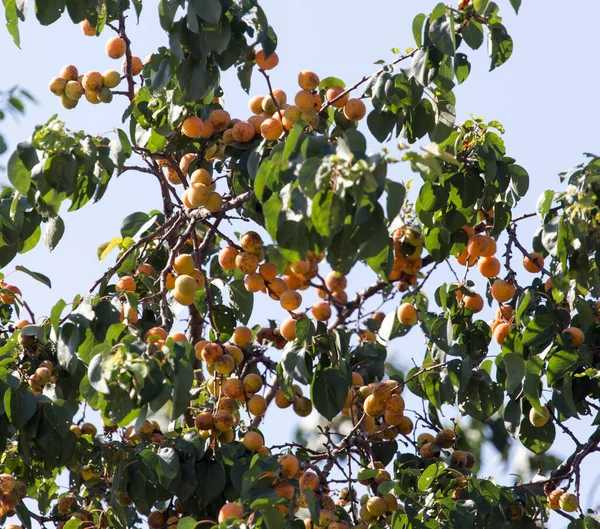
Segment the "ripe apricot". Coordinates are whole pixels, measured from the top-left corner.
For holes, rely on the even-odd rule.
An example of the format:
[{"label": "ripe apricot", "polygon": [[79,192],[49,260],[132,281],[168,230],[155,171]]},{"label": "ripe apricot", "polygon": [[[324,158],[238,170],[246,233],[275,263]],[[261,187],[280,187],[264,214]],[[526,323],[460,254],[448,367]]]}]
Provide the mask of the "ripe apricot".
[{"label": "ripe apricot", "polygon": [[123,322],[126,318],[130,324],[135,324],[138,320],[138,315],[136,311],[128,304],[124,304],[120,312],[120,321]]},{"label": "ripe apricot", "polygon": [[[189,169],[191,165],[197,158],[197,153],[185,153],[182,157],[179,163],[180,171],[186,176],[188,175]],[[209,176],[209,184],[210,182],[210,174]]]},{"label": "ripe apricot", "polygon": [[275,403],[278,407],[283,409],[289,407],[292,403],[285,395],[284,391],[280,388],[281,389],[278,389],[275,395]]},{"label": "ripe apricot", "polygon": [[443,448],[450,448],[454,446],[456,439],[456,434],[454,430],[450,428],[443,428],[436,436],[435,441],[437,445]]},{"label": "ripe apricot", "polygon": [[345,276],[337,273],[338,272],[333,271],[326,276],[325,281],[325,286],[332,292],[337,292],[341,291],[345,289],[347,285],[347,281]]},{"label": "ripe apricot", "polygon": [[427,442],[429,443],[426,443],[420,447],[420,453],[421,457],[427,459],[435,457],[437,457],[440,455],[440,451],[436,448],[434,448],[434,446],[431,442]]},{"label": "ripe apricot", "polygon": [[296,310],[301,305],[302,301],[302,296],[297,292],[293,290],[287,290],[281,294],[280,299],[280,303],[282,308],[289,311]]},{"label": "ripe apricot", "polygon": [[197,168],[199,169],[194,170],[190,177],[190,185],[198,184],[202,184],[208,187],[211,191],[215,188],[210,186],[214,185],[213,184],[212,179],[210,173],[206,169],[202,168]]},{"label": "ripe apricot", "polygon": [[243,402],[246,398],[242,381],[236,378],[229,378],[223,382],[223,393],[228,397],[237,401]]},{"label": "ripe apricot", "polygon": [[49,84],[49,88],[52,93],[57,96],[63,96],[64,92],[67,81],[61,77],[54,77]]},{"label": "ripe apricot", "polygon": [[263,437],[257,432],[251,431],[246,433],[242,441],[244,445],[248,450],[253,451],[259,451],[264,444]]},{"label": "ripe apricot", "polygon": [[369,513],[376,518],[380,516],[384,515],[387,510],[387,506],[385,502],[381,497],[377,496],[373,496],[368,499],[365,505]]},{"label": "ripe apricot", "polygon": [[311,311],[314,318],[319,321],[327,321],[331,316],[331,308],[329,304],[325,301],[318,301],[312,306]]},{"label": "ripe apricot", "polygon": [[563,335],[567,334],[567,333],[571,335],[571,343],[572,347],[578,347],[584,343],[585,339],[584,333],[579,328],[573,327],[569,327],[564,330]]},{"label": "ripe apricot", "polygon": [[477,260],[477,256],[471,256],[466,248],[463,252],[456,257],[458,263],[463,266],[467,266],[468,265],[470,267],[476,264]]},{"label": "ripe apricot", "polygon": [[204,204],[204,206],[208,211],[212,213],[216,212],[220,210],[222,206],[222,196],[217,192],[211,191],[208,196]]},{"label": "ripe apricot", "polygon": [[197,208],[206,204],[211,193],[210,188],[203,184],[197,183],[193,183],[186,191],[187,199],[192,208],[193,209]]},{"label": "ripe apricot", "polygon": [[80,27],[83,34],[87,36],[95,36],[96,34],[96,28],[92,26],[90,22],[86,19],[80,23]]},{"label": "ripe apricot", "polygon": [[130,276],[122,276],[116,283],[115,288],[117,292],[136,292],[136,286],[134,278]]},{"label": "ripe apricot", "polygon": [[166,340],[167,336],[167,332],[163,328],[159,327],[153,327],[146,332],[144,339],[147,341]]},{"label": "ripe apricot", "polygon": [[[333,107],[337,108],[341,108],[348,102],[349,98],[349,93],[347,93],[338,99],[337,98],[346,90],[340,86],[333,86],[328,89],[326,93],[326,99]],[[333,103],[331,102],[336,99]]]},{"label": "ripe apricot", "polygon": [[118,59],[124,56],[126,49],[126,45],[125,40],[119,37],[112,37],[107,40],[105,44],[105,51],[108,56],[112,59]]},{"label": "ripe apricot", "polygon": [[247,405],[249,412],[254,416],[263,416],[267,409],[267,404],[265,399],[262,395],[255,394],[248,400]]},{"label": "ripe apricot", "polygon": [[550,492],[547,496],[548,505],[550,509],[556,510],[560,509],[560,502],[559,504],[560,497],[565,493],[560,489],[555,489]]},{"label": "ripe apricot", "polygon": [[409,435],[413,431],[414,427],[412,420],[408,417],[404,416],[400,418],[400,419],[396,425],[395,425],[399,433],[403,435]]},{"label": "ripe apricot", "polygon": [[215,370],[218,374],[227,375],[231,374],[235,368],[235,362],[232,357],[228,354],[224,353],[224,354],[215,360],[214,366]]},{"label": "ripe apricot", "polygon": [[173,268],[178,275],[191,275],[195,268],[195,263],[191,255],[187,254],[181,254],[174,258]]},{"label": "ripe apricot", "polygon": [[237,254],[235,258],[235,263],[236,267],[241,273],[246,274],[250,274],[254,272],[258,269],[259,263],[258,258],[253,254],[245,251]]},{"label": "ripe apricot", "polygon": [[209,119],[203,121],[203,131],[201,137],[204,138],[210,138],[212,135],[214,131],[214,127],[211,120]]},{"label": "ripe apricot", "polygon": [[470,238],[467,247],[467,251],[470,256],[480,257],[487,253],[489,249],[490,245],[488,236],[481,234],[477,234]]},{"label": "ripe apricot", "polygon": [[[131,56],[131,72],[133,76],[138,75],[142,72],[144,65],[140,57],[136,56]],[[127,61],[125,58],[122,62],[121,68],[124,74],[128,73],[127,72]]]},{"label": "ripe apricot", "polygon": [[235,141],[243,143],[251,141],[254,137],[256,132],[254,126],[250,123],[246,121],[241,121],[235,124],[232,130],[233,132],[233,137]]},{"label": "ripe apricot", "polygon": [[223,355],[223,349],[218,343],[210,342],[204,345],[201,352],[202,359],[209,364],[213,364],[216,360],[218,358]]},{"label": "ripe apricot", "polygon": [[495,280],[491,287],[491,294],[494,299],[502,303],[508,301],[513,298],[516,292],[515,286],[511,283],[507,281],[501,280]]},{"label": "ripe apricot", "polygon": [[278,88],[274,88],[272,93],[274,97],[279,101],[280,106],[286,105],[287,103],[287,96],[286,92],[282,89]]},{"label": "ripe apricot", "polygon": [[504,341],[510,332],[510,326],[507,322],[502,322],[497,325],[493,331],[493,338],[498,344],[502,345]]},{"label": "ripe apricot", "polygon": [[314,90],[319,86],[320,80],[317,74],[311,71],[305,70],[298,73],[298,85],[304,90],[310,91]]},{"label": "ripe apricot", "polygon": [[293,401],[293,409],[296,414],[301,417],[306,417],[311,414],[313,408],[310,399],[300,396]]},{"label": "ripe apricot", "polygon": [[235,329],[232,336],[232,340],[235,345],[239,347],[244,347],[252,342],[253,338],[252,332],[249,328],[244,326],[240,326]]},{"label": "ripe apricot", "polygon": [[248,107],[251,112],[256,115],[260,114],[263,110],[262,106],[262,102],[264,98],[264,96],[258,95],[260,96],[255,96],[250,99],[248,103]]},{"label": "ripe apricot", "polygon": [[495,319],[500,321],[502,320],[506,321],[510,323],[512,321],[514,310],[510,305],[501,304],[496,310],[495,315]]},{"label": "ripe apricot", "polygon": [[354,98],[356,99],[349,99],[344,106],[343,113],[346,118],[351,121],[358,121],[364,118],[366,114],[366,107],[362,100]]},{"label": "ripe apricot", "polygon": [[435,438],[433,435],[427,432],[426,432],[419,434],[419,435],[417,439],[417,447],[420,448],[425,444],[434,442]]},{"label": "ripe apricot", "polygon": [[282,468],[284,474],[287,478],[291,479],[295,476],[298,471],[299,467],[299,462],[297,458],[292,454],[286,454],[279,457],[278,461]]},{"label": "ripe apricot", "polygon": [[463,296],[463,303],[465,307],[470,309],[473,313],[477,313],[484,309],[484,300],[480,294],[476,294],[473,296]]},{"label": "ripe apricot", "polygon": [[275,140],[279,138],[283,132],[283,126],[281,122],[276,119],[269,118],[264,120],[260,126],[260,133],[263,138],[270,141]]},{"label": "ripe apricot", "polygon": [[252,253],[256,253],[262,249],[264,243],[261,237],[257,232],[253,231],[249,231],[244,233],[240,239],[240,245],[244,251]]},{"label": "ripe apricot", "polygon": [[288,341],[294,341],[296,338],[296,321],[292,318],[288,318],[281,323],[280,330],[281,335]]},{"label": "ripe apricot", "polygon": [[305,471],[299,479],[299,487],[301,491],[307,488],[314,492],[319,485],[319,478],[315,473],[310,471]]},{"label": "ripe apricot", "polygon": [[265,282],[263,277],[258,272],[254,272],[247,275],[244,279],[244,284],[247,291],[254,293],[261,291],[265,286]]},{"label": "ripe apricot", "polygon": [[176,279],[175,284],[175,288],[181,295],[186,296],[190,296],[195,295],[198,286],[197,282],[194,278],[189,275],[179,275]]},{"label": "ripe apricot", "polygon": [[542,256],[537,252],[533,252],[529,255],[532,257],[526,256],[523,259],[523,265],[526,271],[533,273],[537,273],[541,272],[541,268],[543,268],[544,264],[544,260]]},{"label": "ripe apricot", "polygon": [[379,417],[385,414],[385,400],[376,399],[373,395],[368,395],[363,404],[364,412],[368,415],[372,417]]},{"label": "ripe apricot", "polygon": [[254,115],[247,119],[247,121],[254,127],[255,133],[256,134],[261,134],[261,127],[263,123],[267,118],[265,116],[259,115]]},{"label": "ripe apricot", "polygon": [[405,302],[400,305],[397,310],[397,317],[400,322],[404,325],[413,325],[417,322],[418,318],[418,313],[416,308],[410,303]]},{"label": "ripe apricot", "polygon": [[58,76],[62,78],[66,81],[76,81],[79,75],[76,66],[72,65],[65,65],[61,70]]},{"label": "ripe apricot", "polygon": [[181,129],[182,133],[186,136],[192,138],[200,138],[203,133],[203,121],[197,116],[190,116],[183,121]]},{"label": "ripe apricot", "polygon": [[272,52],[268,57],[265,56],[265,52],[261,49],[255,53],[255,60],[258,67],[265,71],[270,70],[277,66],[279,62],[278,56],[276,52]]},{"label": "ripe apricot", "polygon": [[272,263],[262,263],[259,268],[259,272],[265,281],[270,281],[274,280],[277,276],[278,270],[276,265]]},{"label": "ripe apricot", "polygon": [[225,503],[221,508],[218,515],[218,522],[221,523],[230,518],[238,519],[242,519],[244,512],[242,506],[236,503]]},{"label": "ripe apricot", "polygon": [[209,118],[212,123],[215,132],[222,132],[226,130],[231,122],[231,118],[229,112],[221,109],[215,109],[210,113]]},{"label": "ripe apricot", "polygon": [[501,267],[500,261],[494,256],[488,257],[480,257],[477,262],[477,267],[482,276],[488,278],[496,277],[499,274]]},{"label": "ripe apricot", "polygon": [[312,92],[305,90],[301,90],[295,95],[294,102],[295,106],[300,112],[304,112],[313,111],[315,103],[315,98]]}]

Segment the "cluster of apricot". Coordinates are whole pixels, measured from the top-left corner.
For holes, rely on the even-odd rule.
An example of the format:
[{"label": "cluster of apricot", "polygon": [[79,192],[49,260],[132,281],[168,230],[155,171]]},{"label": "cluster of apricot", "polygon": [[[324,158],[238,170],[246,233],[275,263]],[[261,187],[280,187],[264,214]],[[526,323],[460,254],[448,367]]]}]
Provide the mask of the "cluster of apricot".
[{"label": "cluster of apricot", "polygon": [[[365,385],[362,376],[356,372],[352,372],[352,387],[349,391],[342,413],[352,418],[355,423],[360,419],[358,415],[362,415],[362,426],[367,434],[374,440],[393,439],[399,435],[409,435],[413,429],[413,421],[404,415],[405,403],[401,394],[404,386],[393,380]],[[364,414],[360,414],[361,406]]]},{"label": "cluster of apricot", "polygon": [[80,527],[84,529],[93,527],[93,516],[90,511],[79,506],[76,497],[71,494],[64,494],[59,500],[56,505],[56,509],[59,515],[70,518],[61,521],[57,524],[56,529],[63,529],[69,521],[73,521],[72,525]]},{"label": "cluster of apricot", "polygon": [[53,377],[54,366],[52,362],[48,360],[44,360],[39,365],[33,374],[28,377],[28,381],[32,392],[36,396],[41,394],[47,383],[54,382]]},{"label": "cluster of apricot", "polygon": [[[220,251],[218,258],[220,266],[225,270],[236,270],[245,275],[244,282],[245,288],[252,293],[261,292],[266,293],[273,299],[279,301],[282,308],[288,311],[294,311],[302,305],[302,295],[296,290],[305,290],[309,285],[309,281],[318,274],[318,264],[323,258],[322,254],[318,255],[310,252],[307,258],[294,263],[289,263],[282,277],[278,277],[278,269],[275,264],[268,262],[261,263],[265,258],[262,239],[258,233],[251,231],[244,234],[240,239],[239,249],[233,246],[227,246]],[[321,321],[326,321],[331,315],[331,308],[327,302],[317,302],[312,308],[312,313],[315,318]],[[295,339],[295,319],[292,317],[282,323],[281,333],[286,340],[290,341]],[[345,286],[345,277],[333,273],[328,276],[330,285],[334,287],[333,291],[341,291]]]},{"label": "cluster of apricot", "polygon": [[561,489],[555,489],[548,493],[547,496],[548,506],[554,510],[562,510],[566,512],[576,512],[579,508],[579,502],[577,497],[574,493],[567,492]]},{"label": "cluster of apricot", "polygon": [[[148,519],[148,527],[151,529],[176,529],[181,514],[175,509],[171,508],[164,511],[154,511],[149,514]],[[183,512],[182,507],[181,510]]]},{"label": "cluster of apricot", "polygon": [[[18,480],[14,476],[4,473],[0,475],[0,517],[6,515],[9,517],[14,515],[14,508],[27,496],[27,488],[26,484]],[[9,527],[8,524],[5,528]]]},{"label": "cluster of apricot", "polygon": [[[354,529],[366,529],[376,524],[380,521],[391,524],[391,516],[394,512],[403,510],[403,506],[399,504],[395,495],[391,493],[386,494],[370,496],[366,494],[360,498],[360,507],[358,515],[361,521],[358,525],[354,525]],[[383,477],[381,473],[376,478],[369,480],[360,480],[362,484],[368,484],[382,482],[377,479],[388,480],[387,476]]]},{"label": "cluster of apricot", "polygon": [[[61,103],[65,109],[74,109],[83,95],[88,102],[93,104],[110,103],[113,98],[112,90],[118,86],[122,78],[121,74],[116,70],[112,69],[101,73],[97,71],[90,71],[83,75],[79,74],[77,67],[73,65],[66,65],[61,71],[59,75],[50,81],[49,88],[52,93],[61,98]],[[125,40],[120,37],[114,37],[107,40],[105,47],[106,55],[112,59],[119,59],[125,56],[127,46]],[[139,75],[143,69],[144,62],[137,56],[131,56],[131,67],[132,75]],[[82,32],[87,36],[96,36],[96,29],[85,19],[81,24]],[[121,67],[123,74],[127,74],[127,60],[123,59]]]},{"label": "cluster of apricot", "polygon": [[22,294],[20,290],[17,286],[5,283],[4,281],[0,281],[0,302],[9,305],[14,304],[15,300],[15,295],[22,296]]},{"label": "cluster of apricot", "polygon": [[398,291],[405,292],[411,286],[417,285],[417,275],[423,264],[421,257],[424,244],[422,233],[406,225],[395,230],[392,236],[394,247],[394,259],[392,269],[390,276],[390,281],[398,281],[397,286]]},{"label": "cluster of apricot", "polygon": [[119,72],[115,70],[108,70],[103,73],[96,71],[92,71],[88,72],[84,75],[80,75],[76,66],[72,65],[68,65],[63,67],[59,75],[51,80],[49,84],[50,91],[55,95],[61,98],[61,102],[64,108],[69,109],[75,108],[83,95],[91,104],[110,103],[114,97],[111,89],[117,87],[121,80],[121,76]]}]

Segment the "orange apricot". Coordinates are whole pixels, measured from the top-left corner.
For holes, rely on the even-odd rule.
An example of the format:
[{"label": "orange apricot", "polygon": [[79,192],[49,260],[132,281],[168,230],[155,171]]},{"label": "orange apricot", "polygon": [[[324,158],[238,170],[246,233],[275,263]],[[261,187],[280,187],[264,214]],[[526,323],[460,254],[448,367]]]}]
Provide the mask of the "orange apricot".
[{"label": "orange apricot", "polygon": [[515,286],[510,282],[498,279],[492,284],[491,289],[491,294],[494,299],[502,303],[508,301],[513,298],[516,292]]},{"label": "orange apricot", "polygon": [[540,254],[536,252],[532,252],[529,256],[525,256],[523,259],[523,265],[526,271],[533,273],[537,273],[541,272],[541,268],[543,268],[544,264],[544,259]]},{"label": "orange apricot", "polygon": [[348,102],[349,98],[349,93],[347,93],[341,97],[339,96],[346,90],[340,86],[333,86],[327,90],[326,95],[327,100],[333,107],[337,108],[341,108]]},{"label": "orange apricot", "polygon": [[400,305],[397,310],[397,316],[399,321],[404,325],[413,325],[417,322],[418,318],[418,314],[417,310],[413,304],[404,302]]},{"label": "orange apricot", "polygon": [[348,100],[344,106],[343,113],[346,118],[351,121],[358,121],[364,118],[366,114],[366,107],[361,99],[354,98]]},{"label": "orange apricot", "polygon": [[232,130],[233,132],[233,137],[235,141],[243,143],[251,141],[254,137],[256,132],[254,126],[250,123],[246,121],[241,121],[235,124]]},{"label": "orange apricot", "polygon": [[310,91],[315,90],[318,86],[320,82],[319,76],[314,72],[305,70],[298,73],[298,85],[304,90]]},{"label": "orange apricot", "polygon": [[496,277],[499,274],[501,267],[500,261],[494,256],[488,257],[480,257],[477,262],[477,267],[482,276],[488,278]]},{"label": "orange apricot", "polygon": [[105,44],[105,51],[108,56],[113,59],[118,59],[124,56],[126,51],[126,45],[125,40],[119,37],[111,37]]},{"label": "orange apricot", "polygon": [[260,133],[262,137],[268,140],[275,140],[279,138],[283,132],[283,126],[281,122],[276,119],[269,118],[264,120],[260,126]]},{"label": "orange apricot", "polygon": [[272,52],[268,57],[265,56],[265,52],[261,49],[256,52],[255,57],[256,64],[263,70],[267,71],[272,69],[278,65],[279,61],[278,56],[276,52]]},{"label": "orange apricot", "polygon": [[181,129],[182,133],[186,136],[192,138],[198,138],[202,136],[204,127],[203,122],[199,117],[195,116],[190,116],[183,121]]}]

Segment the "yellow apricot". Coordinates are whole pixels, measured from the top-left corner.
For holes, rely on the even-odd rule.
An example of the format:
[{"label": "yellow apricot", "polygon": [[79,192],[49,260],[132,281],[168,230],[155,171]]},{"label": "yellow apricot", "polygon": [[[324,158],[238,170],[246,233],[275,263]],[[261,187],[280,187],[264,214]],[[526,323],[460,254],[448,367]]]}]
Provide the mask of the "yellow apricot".
[{"label": "yellow apricot", "polygon": [[181,130],[184,135],[191,138],[198,138],[202,136],[203,132],[203,122],[198,116],[192,116],[185,119],[182,124]]},{"label": "yellow apricot", "polygon": [[299,72],[298,79],[298,85],[304,90],[310,91],[314,90],[319,86],[320,80],[317,74],[311,71],[306,70]]},{"label": "yellow apricot", "polygon": [[366,107],[361,99],[349,99],[344,106],[343,112],[345,117],[351,121],[358,121],[364,118],[366,114]]},{"label": "yellow apricot", "polygon": [[111,37],[105,44],[105,51],[108,56],[113,59],[117,59],[122,58],[126,51],[126,44],[123,38],[117,37]]}]

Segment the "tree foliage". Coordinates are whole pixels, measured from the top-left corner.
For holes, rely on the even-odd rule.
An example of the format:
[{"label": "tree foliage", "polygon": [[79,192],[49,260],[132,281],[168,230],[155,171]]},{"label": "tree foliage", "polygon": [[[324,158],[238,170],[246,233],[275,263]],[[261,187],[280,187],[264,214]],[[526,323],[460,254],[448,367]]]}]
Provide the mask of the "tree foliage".
[{"label": "tree foliage", "polygon": [[[528,172],[506,150],[502,123],[476,118],[456,123],[454,86],[469,81],[470,57],[487,43],[490,71],[503,65],[513,54],[513,42],[494,2],[461,0],[457,9],[441,3],[413,20],[414,46],[348,87],[341,79],[302,72],[294,98],[272,88],[270,72],[277,64],[277,32],[256,0],[159,0],[159,18],[170,42],[142,62],[127,35],[128,9],[143,21],[141,0],[36,0],[34,15],[45,26],[66,15],[88,35],[109,34],[108,55],[123,58],[123,75],[64,69],[49,85],[65,107],[108,103],[116,96],[127,102],[122,125],[106,138],[70,130],[54,115],[17,146],[6,165],[10,184],[0,195],[0,415],[0,520],[70,529],[89,527],[193,529],[199,527],[409,529],[539,527],[553,510],[569,519],[569,528],[598,527],[600,520],[579,503],[580,467],[600,442],[598,423],[600,316],[599,190],[600,158],[587,153],[587,162],[561,174],[565,191],[545,190],[533,212],[515,217],[514,209],[530,188]],[[120,233],[98,247],[98,259],[113,262],[95,283],[71,301],[58,300],[47,317],[34,318],[34,307],[7,275],[15,270],[51,286],[51,277],[10,263],[42,241],[51,252],[68,228],[68,213],[101,200],[113,177],[128,171],[146,172],[160,183],[163,209],[133,212],[123,220]],[[478,471],[484,427],[494,447],[505,456],[513,439],[527,448],[540,471],[506,486]],[[301,417],[319,414],[318,446],[297,442],[271,447],[259,427],[272,406],[288,407]],[[257,80],[268,94],[250,99],[253,118],[233,121],[224,106],[221,72],[234,68],[246,93]],[[398,371],[387,357],[392,343],[420,330],[425,340],[424,353],[407,372]],[[249,329],[256,296],[265,295],[289,313],[284,321],[265,320]],[[7,27],[16,45],[28,2],[4,2]],[[548,454],[560,430],[573,438],[575,451],[563,463]],[[374,279],[352,294],[345,278],[357,266]],[[521,241],[516,231],[525,222],[540,224],[533,241]],[[591,437],[577,441],[567,422],[591,424]],[[446,405],[460,410],[464,423],[449,425],[440,413]],[[408,165],[420,183],[398,181],[394,168]],[[422,411],[405,409],[403,391],[422,401]],[[448,266],[448,282],[432,285],[432,271]],[[497,311],[492,323],[478,318],[486,302]],[[302,296],[313,291],[319,299],[304,313]],[[367,153],[367,130],[384,148]],[[229,234],[225,222],[240,220],[241,233]],[[485,292],[477,293],[473,277],[486,277]],[[95,410],[102,424],[85,419],[85,410]],[[20,100],[10,95],[9,104],[21,112]],[[68,492],[56,484],[68,475]],[[518,13],[520,0],[509,1]]]}]

